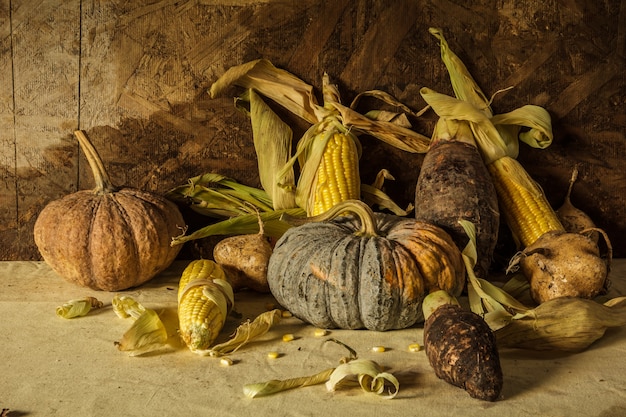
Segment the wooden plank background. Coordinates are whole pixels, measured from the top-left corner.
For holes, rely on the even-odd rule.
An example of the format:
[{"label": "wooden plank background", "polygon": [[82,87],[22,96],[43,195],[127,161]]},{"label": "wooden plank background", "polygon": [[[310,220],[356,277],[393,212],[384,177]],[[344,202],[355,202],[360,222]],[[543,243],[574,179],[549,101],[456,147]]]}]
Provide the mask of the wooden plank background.
[{"label": "wooden plank background", "polygon": [[[94,186],[88,167],[71,133],[77,128],[85,129],[100,151],[115,183],[163,192],[205,171],[221,172],[248,184],[259,185],[248,120],[233,108],[231,96],[210,100],[206,88],[230,66],[263,57],[318,87],[324,70],[338,83],[346,102],[359,92],[376,88],[386,90],[416,110],[424,106],[417,91],[424,85],[451,94],[436,40],[427,32],[430,26],[442,27],[451,46],[460,56],[488,95],[511,85],[515,88],[495,97],[493,108],[500,113],[530,103],[545,106],[553,116],[555,139],[553,146],[540,152],[522,145],[520,160],[545,190],[555,207],[563,201],[572,167],[580,163],[580,175],[573,194],[573,203],[590,214],[611,236],[616,256],[626,256],[626,99],[625,58],[626,0],[481,0],[470,2],[455,0],[330,0],[192,0],[188,1],[0,0],[0,260],[40,259],[32,238],[33,223],[44,204],[74,191]],[[397,177],[387,190],[403,206],[412,201],[422,155],[407,154],[364,137],[363,181],[371,182],[378,169],[387,168]],[[417,121],[415,128],[429,135],[433,117]],[[290,120],[303,130],[301,122]]]}]

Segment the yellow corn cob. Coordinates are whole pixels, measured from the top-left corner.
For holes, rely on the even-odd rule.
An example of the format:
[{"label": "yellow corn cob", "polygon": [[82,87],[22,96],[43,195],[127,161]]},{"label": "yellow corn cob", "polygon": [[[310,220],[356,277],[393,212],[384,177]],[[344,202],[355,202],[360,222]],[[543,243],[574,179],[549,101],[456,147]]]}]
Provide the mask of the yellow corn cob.
[{"label": "yellow corn cob", "polygon": [[178,300],[179,330],[181,337],[190,350],[195,351],[208,349],[220,332],[228,314],[233,307],[234,297],[232,288],[226,279],[223,269],[212,260],[197,260],[192,262],[184,269],[179,283]]},{"label": "yellow corn cob", "polygon": [[507,156],[505,156],[490,163],[488,167],[493,179],[498,196],[503,216],[512,233],[514,238],[521,247],[525,247],[534,243],[540,236],[549,231],[560,231],[564,229],[555,212],[547,200],[543,192],[517,160]]},{"label": "yellow corn cob", "polygon": [[338,203],[347,200],[360,198],[360,185],[358,152],[356,144],[350,134],[335,132],[328,141],[318,168],[311,195],[312,199],[309,205],[309,215],[317,215],[326,211]]}]

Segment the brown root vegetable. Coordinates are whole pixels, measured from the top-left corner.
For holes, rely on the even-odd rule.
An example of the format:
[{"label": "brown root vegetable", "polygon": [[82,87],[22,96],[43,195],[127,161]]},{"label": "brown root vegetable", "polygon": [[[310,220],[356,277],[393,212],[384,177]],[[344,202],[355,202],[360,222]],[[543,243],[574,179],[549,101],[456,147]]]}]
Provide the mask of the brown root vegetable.
[{"label": "brown root vegetable", "polygon": [[[509,267],[519,264],[520,270],[529,281],[531,297],[539,304],[555,298],[564,297],[577,297],[590,299],[606,291],[609,284],[607,277],[610,269],[612,250],[608,237],[603,230],[596,228],[583,230],[579,233],[571,233],[560,231],[554,231],[545,233],[533,244],[527,247],[513,258]],[[586,233],[591,231],[598,231],[604,238],[608,249],[606,257],[601,256],[599,247]]]},{"label": "brown root vegetable", "polygon": [[236,291],[246,288],[259,292],[266,293],[270,291],[267,279],[267,270],[270,257],[272,255],[273,249],[268,239],[264,234],[264,228],[263,223],[259,216],[259,233],[242,235],[227,237],[216,244],[213,251],[213,255],[215,262],[219,264],[225,272],[232,287]]},{"label": "brown root vegetable", "polygon": [[417,181],[415,197],[415,215],[416,219],[439,226],[451,236],[459,248],[463,249],[468,242],[468,236],[458,220],[467,220],[474,224],[476,229],[477,264],[474,269],[475,273],[482,278],[487,278],[498,236],[500,217],[496,192],[490,175],[476,146],[468,123],[440,118],[433,134],[433,141],[424,158]]},{"label": "brown root vegetable", "polygon": [[[430,303],[428,297],[437,297],[441,291],[430,294],[424,302],[424,312],[426,319],[424,326],[424,348],[430,364],[434,370],[437,377],[453,385],[464,389],[471,397],[487,401],[495,401],[500,397],[503,385],[503,375],[496,343],[495,335],[485,321],[477,314],[464,309],[457,304],[444,303],[435,308],[428,307]],[[432,311],[429,316],[427,309]]]},{"label": "brown root vegetable", "polygon": [[[576,165],[572,172],[566,196],[562,205],[556,212],[558,217],[566,231],[577,233],[583,230],[595,228],[596,226],[592,219],[583,211],[574,206],[571,201],[571,195],[574,184],[578,177],[578,168]],[[599,235],[597,231],[591,231],[589,235],[593,241],[597,243],[599,239]]]}]

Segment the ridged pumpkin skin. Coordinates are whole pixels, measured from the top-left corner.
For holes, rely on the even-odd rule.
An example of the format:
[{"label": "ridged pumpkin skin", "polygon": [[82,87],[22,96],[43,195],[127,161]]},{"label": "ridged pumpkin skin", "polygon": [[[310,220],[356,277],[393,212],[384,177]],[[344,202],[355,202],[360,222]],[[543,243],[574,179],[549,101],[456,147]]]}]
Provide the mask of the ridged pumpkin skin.
[{"label": "ridged pumpkin skin", "polygon": [[463,289],[465,272],[460,252],[448,234],[438,227],[412,219],[374,212],[377,234],[373,236],[359,234],[362,222],[352,214],[339,217],[331,221],[310,223],[290,228],[277,242],[268,266],[268,282],[272,293],[278,302],[295,316],[319,328],[366,329],[380,331],[406,328],[423,319],[421,304],[426,294],[433,288],[443,289],[458,296]]},{"label": "ridged pumpkin skin", "polygon": [[178,209],[172,202],[154,194],[131,188],[123,188],[114,192],[98,194],[85,190],[71,194],[50,203],[42,210],[35,224],[34,231],[35,242],[43,258],[55,272],[71,282],[97,290],[118,291],[139,285],[152,278],[171,264],[180,250],[181,245],[170,246],[171,238],[181,233],[178,227],[183,227],[185,223]]},{"label": "ridged pumpkin skin", "polygon": [[96,150],[82,131],[75,133],[92,169],[96,185],[95,189],[79,191],[49,203],[39,214],[34,227],[34,240],[44,260],[57,273],[70,282],[97,290],[118,291],[133,287],[148,281],[171,264],[181,249],[181,245],[171,246],[171,239],[180,233],[185,224],[182,215],[174,203],[157,194],[128,187],[116,187],[112,185]]}]

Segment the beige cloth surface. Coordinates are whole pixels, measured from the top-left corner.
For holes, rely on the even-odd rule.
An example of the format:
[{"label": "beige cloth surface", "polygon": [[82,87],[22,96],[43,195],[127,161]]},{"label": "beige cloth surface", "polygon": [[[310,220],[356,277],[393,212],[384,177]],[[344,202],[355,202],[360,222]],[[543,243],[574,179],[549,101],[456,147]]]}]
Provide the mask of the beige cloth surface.
[{"label": "beige cloth surface", "polygon": [[[109,305],[114,293],[92,291],[67,283],[40,262],[0,262],[0,408],[11,409],[9,416],[251,416],[255,417],[376,415],[413,416],[626,416],[626,328],[611,329],[586,351],[574,354],[512,350],[500,350],[505,383],[501,400],[491,403],[473,399],[463,391],[436,378],[423,351],[411,353],[406,349],[412,342],[422,343],[422,325],[399,331],[383,332],[333,330],[324,338],[313,337],[314,328],[294,318],[285,319],[260,340],[230,355],[235,362],[231,367],[221,366],[218,359],[196,355],[180,345],[176,332],[176,292],[178,279],[185,264],[179,262],[144,286],[126,292],[148,307],[159,311],[170,334],[172,350],[134,358],[113,346],[132,323],[117,317]],[[243,384],[310,375],[334,366],[348,352],[337,344],[324,341],[330,336],[356,349],[359,357],[376,361],[400,380],[400,391],[396,398],[389,400],[365,394],[357,387],[345,387],[335,392],[328,392],[323,384],[301,388],[262,398],[248,399],[243,394]],[[243,317],[229,319],[222,333],[222,341],[241,321],[265,311],[273,298],[252,293],[237,293],[235,308]],[[65,320],[55,316],[55,308],[66,301],[91,294],[105,303],[105,308],[80,319]],[[626,260],[617,260],[611,274],[613,285],[610,295],[626,295]],[[281,340],[284,333],[294,333],[296,340],[286,343]],[[278,351],[282,356],[273,360],[267,358],[268,351]],[[384,353],[371,352],[371,347],[386,346]]]}]

